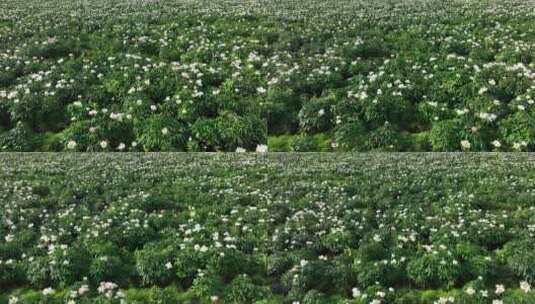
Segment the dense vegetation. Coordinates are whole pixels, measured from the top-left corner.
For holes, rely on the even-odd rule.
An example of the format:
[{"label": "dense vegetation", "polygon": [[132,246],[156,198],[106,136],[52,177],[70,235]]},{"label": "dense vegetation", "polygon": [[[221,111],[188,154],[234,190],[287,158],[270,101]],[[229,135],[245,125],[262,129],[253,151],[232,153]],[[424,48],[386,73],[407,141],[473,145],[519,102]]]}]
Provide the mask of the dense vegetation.
[{"label": "dense vegetation", "polygon": [[254,150],[262,144],[275,151],[387,150],[400,151],[446,151],[535,150],[534,102],[535,96],[535,6],[532,1],[509,0],[464,1],[440,0],[386,1],[328,0],[283,1],[273,0],[249,1],[118,1],[102,0],[80,1],[39,0],[24,1],[4,0],[0,5],[0,150],[7,151],[216,151]]},{"label": "dense vegetation", "polygon": [[530,289],[535,282],[535,160],[531,155],[517,154],[367,154],[361,155],[327,154],[284,155],[270,154],[164,154],[4,154],[0,156],[0,202],[0,303],[170,303],[405,303],[526,304],[535,302],[535,292]]}]

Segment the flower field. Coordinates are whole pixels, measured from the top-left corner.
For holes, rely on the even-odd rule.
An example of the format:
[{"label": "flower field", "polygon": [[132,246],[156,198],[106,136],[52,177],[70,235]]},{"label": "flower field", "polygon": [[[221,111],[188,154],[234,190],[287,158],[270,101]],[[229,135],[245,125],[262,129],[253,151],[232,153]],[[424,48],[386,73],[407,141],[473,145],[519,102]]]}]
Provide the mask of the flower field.
[{"label": "flower field", "polygon": [[535,303],[535,205],[535,158],[529,154],[229,154],[12,154],[0,154],[0,198],[2,205],[0,216],[0,303],[289,303],[418,304],[437,303],[510,304]]},{"label": "flower field", "polygon": [[404,1],[312,0],[296,1],[258,0],[192,1],[188,0],[114,1],[5,0],[0,3],[0,151],[255,151],[259,145],[274,151],[535,151],[535,20],[535,3],[523,0],[408,0]]},{"label": "flower field", "polygon": [[[527,153],[494,153],[535,151],[535,2],[522,0],[289,0],[4,0],[0,2],[0,153],[0,185],[0,304],[176,304],[450,304],[535,304],[535,157]],[[99,152],[257,152],[253,153],[103,153]],[[335,153],[268,153],[264,152],[374,152],[369,154]],[[486,152],[492,153],[379,153],[375,152]],[[67,152],[99,153],[15,153],[11,152]]]}]

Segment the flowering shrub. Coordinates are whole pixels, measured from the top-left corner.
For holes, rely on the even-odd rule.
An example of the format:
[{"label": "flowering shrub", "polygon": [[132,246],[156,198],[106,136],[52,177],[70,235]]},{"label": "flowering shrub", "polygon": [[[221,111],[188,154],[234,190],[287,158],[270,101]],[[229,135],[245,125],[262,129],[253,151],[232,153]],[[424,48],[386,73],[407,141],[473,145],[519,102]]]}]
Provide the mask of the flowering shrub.
[{"label": "flowering shrub", "polygon": [[91,251],[93,257],[89,267],[89,277],[93,283],[107,281],[116,282],[124,284],[128,282],[128,277],[123,274],[133,272],[130,266],[124,261],[124,257],[121,257],[119,248],[115,245],[111,243],[99,244],[98,243],[91,246]]}]

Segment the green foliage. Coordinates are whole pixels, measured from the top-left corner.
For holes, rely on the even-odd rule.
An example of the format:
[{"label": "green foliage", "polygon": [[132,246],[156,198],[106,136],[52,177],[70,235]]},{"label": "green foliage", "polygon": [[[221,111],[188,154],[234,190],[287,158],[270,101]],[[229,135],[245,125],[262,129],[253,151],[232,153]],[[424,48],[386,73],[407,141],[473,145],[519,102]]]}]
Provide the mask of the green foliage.
[{"label": "green foliage", "polygon": [[190,285],[192,281],[196,278],[198,274],[198,270],[206,268],[208,253],[203,254],[199,252],[192,249],[187,249],[185,250],[180,250],[177,254],[174,264],[177,277],[182,281],[184,285]]},{"label": "green foliage", "polygon": [[198,277],[194,280],[192,285],[191,290],[198,298],[202,299],[207,300],[211,299],[211,297],[216,296],[221,296],[221,295],[225,289],[223,283],[220,278],[213,276],[201,276],[203,277]]},{"label": "green foliage", "polygon": [[119,248],[111,243],[107,243],[103,244],[92,244],[91,250],[93,258],[89,267],[89,276],[94,283],[97,284],[101,282],[116,282],[125,284],[128,281],[125,275],[131,272],[131,266],[126,262],[124,258],[121,258]]},{"label": "green foliage", "polygon": [[501,257],[514,273],[521,278],[525,278],[531,282],[535,282],[535,247],[532,239],[522,239],[507,243],[500,254]]},{"label": "green foliage", "polygon": [[88,275],[90,257],[87,249],[81,247],[75,248],[67,246],[55,247],[47,256],[34,257],[28,266],[27,273],[28,280],[35,286],[44,287],[50,286],[51,283],[57,283],[68,286]]},{"label": "green foliage", "polygon": [[240,275],[233,280],[229,285],[224,295],[224,299],[225,303],[231,303],[235,304],[242,303],[253,303],[264,298],[268,296],[268,292],[263,288],[254,284],[252,280],[249,276],[245,275]]},{"label": "green foliage", "polygon": [[300,126],[303,131],[310,134],[310,133],[315,134],[313,133],[323,132],[331,129],[333,125],[333,116],[331,108],[335,101],[333,97],[329,98],[314,98],[303,104],[303,106],[299,112],[299,116]]},{"label": "green foliage", "polygon": [[267,127],[265,121],[257,117],[244,117],[228,112],[227,112],[214,119],[198,119],[192,126],[192,133],[195,146],[202,151],[233,151],[240,147],[249,150],[255,150],[257,143],[267,142]]},{"label": "green foliage", "polygon": [[233,280],[237,275],[247,273],[251,273],[255,268],[255,266],[251,260],[246,255],[239,251],[231,250],[226,250],[228,251],[223,251],[213,257],[213,259],[209,262],[208,267],[209,270],[214,273],[221,277],[224,282],[229,282]]},{"label": "green foliage", "polygon": [[463,132],[464,130],[461,121],[457,120],[450,120],[441,122],[434,125],[429,134],[429,138],[434,151],[456,151],[461,149],[461,140],[463,140]]},{"label": "green foliage", "polygon": [[39,139],[38,135],[33,132],[30,128],[23,123],[18,122],[15,128],[11,129],[0,134],[0,151],[6,151],[27,152],[34,151],[39,145]]},{"label": "green foliage", "polygon": [[154,115],[145,120],[135,123],[135,132],[139,140],[138,144],[142,146],[145,151],[184,151],[186,148],[186,144],[187,138],[185,133],[184,135],[184,125],[179,120],[163,115]]},{"label": "green foliage", "polygon": [[10,259],[0,265],[0,282],[2,285],[7,287],[12,286],[17,286],[17,285],[25,282],[25,272],[20,262]]},{"label": "green foliage", "polygon": [[462,272],[460,265],[454,263],[449,259],[447,259],[447,254],[440,255],[436,254],[425,254],[413,260],[407,265],[407,271],[409,276],[415,283],[424,288],[429,287],[452,287]]},{"label": "green foliage", "polygon": [[145,285],[164,285],[170,283],[175,277],[172,267],[166,267],[167,262],[172,264],[175,254],[176,254],[174,248],[165,243],[149,243],[144,246],[142,250],[136,251],[135,255],[136,261],[136,268]]}]

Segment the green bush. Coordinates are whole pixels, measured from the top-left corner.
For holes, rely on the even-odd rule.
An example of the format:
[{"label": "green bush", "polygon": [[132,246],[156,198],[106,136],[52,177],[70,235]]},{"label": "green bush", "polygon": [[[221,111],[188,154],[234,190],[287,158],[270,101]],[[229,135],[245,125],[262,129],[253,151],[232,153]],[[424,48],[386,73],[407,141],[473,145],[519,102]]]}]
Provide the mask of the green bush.
[{"label": "green bush", "polygon": [[424,254],[412,260],[407,266],[407,271],[409,278],[415,282],[419,286],[423,288],[430,288],[452,287],[462,273],[462,270],[460,264],[453,264],[454,261],[445,252],[440,254]]},{"label": "green bush", "polygon": [[533,142],[532,138],[535,138],[535,126],[533,122],[532,113],[528,112],[518,112],[499,122],[499,126],[500,138],[504,138],[504,143],[509,147],[513,147],[513,150],[520,150],[531,149]]},{"label": "green bush", "polygon": [[[314,289],[321,292],[328,293],[332,292],[338,288],[338,281],[340,277],[336,267],[328,262],[319,260],[321,261],[310,261],[304,266],[300,267],[298,271],[294,275],[290,275],[287,279],[285,283],[291,290],[299,292],[299,293]],[[291,270],[290,273],[294,273]]]},{"label": "green bush", "polygon": [[210,119],[199,119],[191,126],[192,137],[196,146],[202,151],[234,151],[239,147],[244,148],[250,151],[255,149],[257,145],[265,144],[267,141],[267,127],[266,123],[263,119],[256,117],[242,117],[230,112],[225,112],[216,118]]},{"label": "green bush", "polygon": [[501,257],[514,273],[521,278],[524,278],[528,280],[533,283],[535,282],[535,247],[531,239],[522,239],[518,240],[512,241],[506,244],[500,254]]},{"label": "green bush", "polygon": [[363,151],[367,149],[366,142],[366,135],[368,131],[362,122],[356,121],[345,123],[337,127],[335,133],[335,140],[338,145],[342,150],[353,151]]},{"label": "green bush", "polygon": [[302,102],[299,96],[290,89],[277,89],[268,90],[267,96],[265,99],[264,104],[267,120],[268,130],[269,134],[277,135],[290,132],[292,133],[296,132],[299,128],[298,114],[301,107]]},{"label": "green bush", "polygon": [[194,250],[194,249],[189,248],[187,249],[183,249],[178,252],[174,263],[176,276],[181,280],[183,285],[189,286],[197,276],[199,269],[205,269],[207,265],[207,260],[210,253],[202,253]]},{"label": "green bush", "polygon": [[466,139],[463,137],[464,129],[463,125],[460,120],[448,120],[439,122],[434,124],[429,134],[429,138],[433,151],[457,151],[461,149],[461,141]]},{"label": "green bush", "polygon": [[406,151],[408,148],[413,146],[412,139],[410,136],[401,132],[395,127],[387,122],[385,125],[373,130],[367,134],[367,139],[364,145],[366,150],[391,151]]},{"label": "green bush", "polygon": [[[148,243],[142,249],[135,252],[136,268],[143,281],[143,284],[148,286],[155,285],[165,285],[171,283],[176,276],[174,272],[173,263],[176,253],[175,248],[165,243]],[[168,262],[171,267],[167,268]]]},{"label": "green bush", "polygon": [[198,297],[205,300],[210,300],[214,296],[220,297],[225,289],[223,283],[219,277],[213,276],[204,276],[195,278],[191,287],[191,291]]},{"label": "green bush", "polygon": [[270,294],[263,288],[254,284],[252,280],[249,276],[245,275],[240,275],[233,280],[229,285],[226,290],[223,298],[225,303],[242,304],[253,303],[266,297]]},{"label": "green bush", "polygon": [[255,267],[250,259],[246,255],[239,251],[233,250],[225,250],[216,255],[213,256],[208,265],[208,270],[220,276],[224,282],[229,282],[233,280],[237,275],[247,273],[251,274]]},{"label": "green bush", "polygon": [[32,131],[28,126],[23,123],[19,122],[14,128],[0,134],[0,151],[6,151],[27,152],[34,151],[38,148],[40,144],[40,140],[39,136]]},{"label": "green bush", "polygon": [[288,255],[273,255],[268,257],[267,262],[267,275],[272,276],[281,275],[287,271],[293,266],[295,262],[293,257]]},{"label": "green bush", "polygon": [[25,273],[22,263],[18,261],[11,259],[6,260],[0,263],[0,284],[7,287],[14,286],[25,283],[26,282]]},{"label": "green bush", "polygon": [[308,101],[304,102],[298,116],[299,118],[299,123],[302,130],[307,133],[310,134],[327,131],[333,127],[333,116],[331,108],[335,102],[335,99],[332,97],[325,97],[323,98],[314,98]]},{"label": "green bush", "polygon": [[169,117],[164,115],[156,114],[144,120],[134,122],[134,131],[138,139],[138,143],[146,151],[185,151],[188,135],[185,125],[175,118]]}]

